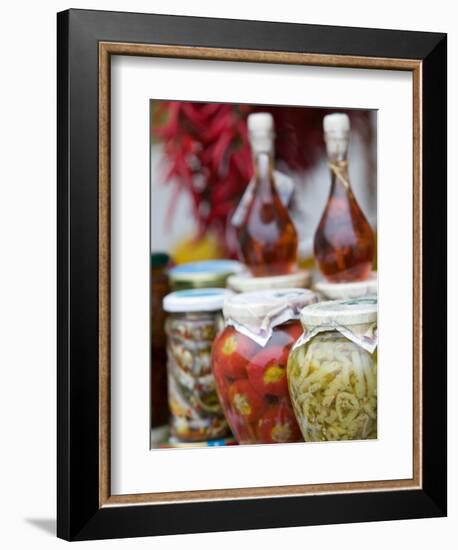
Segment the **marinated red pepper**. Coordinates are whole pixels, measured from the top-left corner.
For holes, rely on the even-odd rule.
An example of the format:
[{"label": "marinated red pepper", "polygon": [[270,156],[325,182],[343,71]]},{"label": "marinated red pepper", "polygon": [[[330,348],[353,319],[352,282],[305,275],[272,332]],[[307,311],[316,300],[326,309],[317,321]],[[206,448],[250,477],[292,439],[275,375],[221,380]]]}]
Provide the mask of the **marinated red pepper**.
[{"label": "marinated red pepper", "polygon": [[302,331],[299,320],[275,327],[267,345],[263,348],[248,337],[238,332],[232,327],[227,327],[216,340],[213,347],[212,365],[219,397],[227,419],[237,440],[241,443],[272,443],[301,441],[302,439],[291,405],[288,391],[286,367],[290,349]]},{"label": "marinated red pepper", "polygon": [[252,340],[240,334],[232,327],[228,327],[215,341],[213,347],[213,362],[219,365],[219,372],[230,380],[247,377],[246,366],[251,357],[261,348]]},{"label": "marinated red pepper", "polygon": [[248,380],[238,380],[231,385],[228,390],[229,403],[234,412],[243,417],[245,421],[249,423],[257,420],[262,413],[267,404],[256,392]]},{"label": "marinated red pepper", "polygon": [[286,400],[282,403],[269,407],[263,416],[258,420],[257,431],[258,439],[264,443],[285,443],[298,441],[302,441],[301,433],[293,410]]},{"label": "marinated red pepper", "polygon": [[289,347],[269,347],[256,354],[247,366],[247,372],[249,381],[254,389],[263,397],[274,396],[279,397],[288,395],[288,389],[286,373],[286,366],[288,358]]}]

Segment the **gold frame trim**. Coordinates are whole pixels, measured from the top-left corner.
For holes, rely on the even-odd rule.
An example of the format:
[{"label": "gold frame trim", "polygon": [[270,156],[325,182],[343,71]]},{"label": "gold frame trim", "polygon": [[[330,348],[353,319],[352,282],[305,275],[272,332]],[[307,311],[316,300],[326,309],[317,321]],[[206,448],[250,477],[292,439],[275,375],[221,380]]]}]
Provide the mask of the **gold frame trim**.
[{"label": "gold frame trim", "polygon": [[[265,498],[323,494],[397,490],[413,490],[422,488],[422,409],[421,396],[422,386],[421,369],[422,321],[421,317],[422,259],[422,186],[421,147],[422,125],[422,61],[413,59],[380,58],[249,50],[109,42],[99,42],[99,49],[99,507],[127,505],[177,503],[257,498]],[[120,55],[249,62],[408,71],[413,72],[413,318],[413,479],[341,483],[301,485],[157,493],[110,495],[110,157],[110,61],[112,55]]]}]

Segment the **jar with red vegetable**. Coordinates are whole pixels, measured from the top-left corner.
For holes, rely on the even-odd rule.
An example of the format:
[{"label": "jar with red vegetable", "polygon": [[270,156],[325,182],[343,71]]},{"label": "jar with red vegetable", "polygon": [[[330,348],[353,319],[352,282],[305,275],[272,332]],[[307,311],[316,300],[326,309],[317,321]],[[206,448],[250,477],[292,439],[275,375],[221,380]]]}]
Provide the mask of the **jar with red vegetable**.
[{"label": "jar with red vegetable", "polygon": [[242,444],[269,443],[282,443],[302,441],[302,436],[295,417],[289,396],[286,369],[290,349],[302,333],[299,315],[302,308],[317,301],[316,295],[308,289],[288,289],[244,293],[227,298],[224,307],[225,328],[213,343],[212,356],[212,366],[218,394],[227,420],[238,442]]}]

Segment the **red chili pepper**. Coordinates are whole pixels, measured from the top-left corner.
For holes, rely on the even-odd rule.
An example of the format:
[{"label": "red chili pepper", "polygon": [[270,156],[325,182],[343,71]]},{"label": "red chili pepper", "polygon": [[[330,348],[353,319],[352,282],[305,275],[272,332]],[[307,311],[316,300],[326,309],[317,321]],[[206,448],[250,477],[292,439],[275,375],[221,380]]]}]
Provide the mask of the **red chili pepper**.
[{"label": "red chili pepper", "polygon": [[247,364],[261,347],[249,338],[239,333],[232,327],[228,327],[219,335],[213,344],[212,355],[213,369],[223,373],[226,378],[233,380],[240,378],[246,378],[247,374],[245,369]]},{"label": "red chili pepper", "polygon": [[284,443],[300,441],[303,439],[292,408],[285,402],[271,406],[267,410],[259,419],[257,423],[257,436],[260,442],[265,443]]},{"label": "red chili pepper", "polygon": [[288,358],[289,348],[269,346],[256,354],[250,361],[246,368],[249,381],[258,394],[264,397],[271,396],[288,396],[288,387],[286,373],[286,367]]},{"label": "red chili pepper", "polygon": [[246,379],[240,379],[235,382],[229,387],[228,394],[229,400],[233,413],[243,418],[245,422],[250,423],[258,419],[266,407],[266,403],[255,391]]}]

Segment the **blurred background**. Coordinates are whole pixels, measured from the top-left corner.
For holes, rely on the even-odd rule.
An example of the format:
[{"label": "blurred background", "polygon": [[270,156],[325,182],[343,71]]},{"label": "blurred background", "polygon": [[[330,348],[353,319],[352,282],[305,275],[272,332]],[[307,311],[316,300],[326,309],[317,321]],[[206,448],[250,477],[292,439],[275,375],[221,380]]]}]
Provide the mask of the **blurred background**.
[{"label": "blurred background", "polygon": [[310,266],[313,262],[313,236],[326,203],[330,187],[330,177],[326,162],[322,123],[323,116],[331,112],[346,112],[351,118],[351,133],[349,155],[350,178],[355,196],[374,229],[377,221],[377,111],[327,108],[206,103],[152,100],[151,106],[151,252],[167,252],[176,265],[196,260],[223,258],[236,258],[235,235],[230,220],[252,176],[252,162],[246,123],[247,116],[253,112],[271,112],[275,122],[275,150],[276,170],[288,176],[294,183],[294,190],[289,209],[300,238],[299,254],[300,264]]}]

